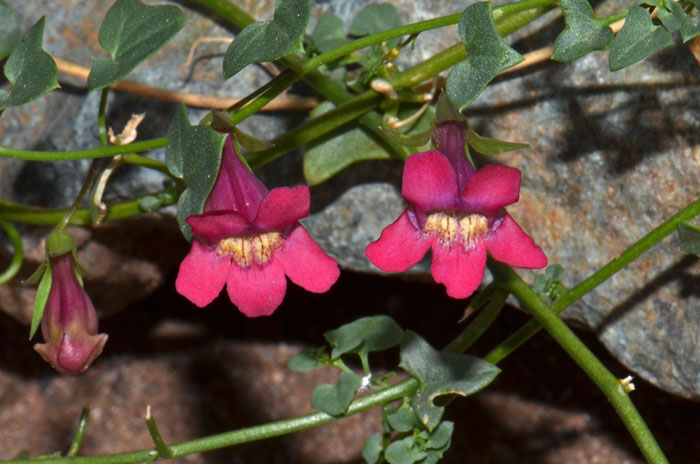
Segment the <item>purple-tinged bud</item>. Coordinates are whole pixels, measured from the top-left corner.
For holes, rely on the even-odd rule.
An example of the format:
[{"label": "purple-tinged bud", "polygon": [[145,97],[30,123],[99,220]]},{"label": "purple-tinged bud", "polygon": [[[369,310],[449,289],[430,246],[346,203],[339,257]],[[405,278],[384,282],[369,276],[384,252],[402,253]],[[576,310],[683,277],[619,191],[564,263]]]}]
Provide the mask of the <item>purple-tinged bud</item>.
[{"label": "purple-tinged bud", "polygon": [[34,345],[34,349],[61,374],[75,374],[84,372],[101,352],[108,338],[106,334],[98,334],[98,318],[93,304],[76,277],[72,253],[70,252],[49,258],[52,275],[51,287],[41,323],[42,335],[46,343]]}]

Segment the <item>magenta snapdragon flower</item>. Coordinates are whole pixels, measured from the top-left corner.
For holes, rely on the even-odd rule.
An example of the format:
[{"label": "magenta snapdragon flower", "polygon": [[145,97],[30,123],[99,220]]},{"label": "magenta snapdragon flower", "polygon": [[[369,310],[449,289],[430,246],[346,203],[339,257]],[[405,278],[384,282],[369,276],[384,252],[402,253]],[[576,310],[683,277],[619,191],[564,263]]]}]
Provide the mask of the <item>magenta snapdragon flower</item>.
[{"label": "magenta snapdragon flower", "polygon": [[194,235],[190,252],[181,264],[176,282],[177,291],[198,306],[203,307],[212,302],[226,285],[230,300],[248,317],[271,315],[281,303],[286,291],[286,276],[296,284],[311,292],[320,293],[327,291],[339,277],[338,264],[322,250],[298,221],[309,214],[310,195],[308,186],[284,187],[270,190],[238,159],[230,135],[225,142],[219,174],[202,214],[190,216],[186,219]]},{"label": "magenta snapdragon flower", "polygon": [[488,165],[476,171],[468,160],[464,151],[465,127],[463,122],[451,121],[436,126],[434,138],[439,150],[411,155],[405,163],[402,184],[402,195],[410,204],[396,221],[385,228],[379,239],[367,247],[366,254],[371,262],[384,271],[391,272],[405,271],[420,261],[428,249],[432,249],[431,272],[436,282],[444,284],[449,296],[456,298],[466,298],[476,290],[482,281],[488,251],[494,259],[518,268],[541,268],[547,266],[547,258],[541,250],[503,208],[518,201],[521,175],[518,169],[500,165]]},{"label": "magenta snapdragon flower", "polygon": [[48,297],[41,322],[42,333],[45,343],[34,345],[34,349],[61,374],[75,374],[84,372],[101,353],[108,338],[107,334],[98,334],[98,318],[94,307],[89,297],[77,279],[72,253],[68,252],[48,259],[52,279]]}]

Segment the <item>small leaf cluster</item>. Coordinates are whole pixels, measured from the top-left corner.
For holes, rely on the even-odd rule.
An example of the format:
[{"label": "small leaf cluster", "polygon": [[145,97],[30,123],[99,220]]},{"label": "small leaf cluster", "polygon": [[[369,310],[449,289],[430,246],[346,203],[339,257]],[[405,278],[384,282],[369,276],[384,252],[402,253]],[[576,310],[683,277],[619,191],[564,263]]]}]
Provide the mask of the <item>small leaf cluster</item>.
[{"label": "small leaf cluster", "polygon": [[342,358],[343,355],[354,354],[359,357],[367,380],[371,379],[371,374],[368,357],[370,352],[386,350],[400,344],[405,333],[391,317],[382,315],[361,318],[332,331],[326,332],[324,336],[331,346],[331,351],[329,355],[325,348],[321,348],[303,351],[289,360],[287,366],[293,371],[304,372],[322,367],[326,365],[338,367],[342,371],[337,382],[333,384],[323,384],[317,387],[312,394],[311,403],[312,407],[323,411],[332,416],[338,416],[346,413],[355,394],[364,380],[348,368]]},{"label": "small leaf cluster", "polygon": [[362,455],[367,464],[378,464],[383,459],[392,464],[433,464],[438,462],[451,445],[451,438],[454,428],[453,421],[443,421],[431,432],[425,429],[418,421],[409,403],[405,401],[399,408],[388,405],[383,408],[382,420],[384,433],[376,433],[368,437],[363,448]]},{"label": "small leaf cluster", "polygon": [[560,283],[560,280],[563,275],[564,270],[562,266],[558,264],[554,264],[547,267],[547,268],[543,274],[539,274],[535,277],[532,288],[540,297],[547,298],[552,301],[556,300],[563,294],[565,289],[563,287]]}]

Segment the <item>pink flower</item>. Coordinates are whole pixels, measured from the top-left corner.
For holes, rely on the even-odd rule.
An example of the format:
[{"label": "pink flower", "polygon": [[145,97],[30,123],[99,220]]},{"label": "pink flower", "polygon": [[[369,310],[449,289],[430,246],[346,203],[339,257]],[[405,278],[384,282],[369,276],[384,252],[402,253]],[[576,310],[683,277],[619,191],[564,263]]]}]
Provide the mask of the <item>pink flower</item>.
[{"label": "pink flower", "polygon": [[52,281],[41,324],[42,335],[46,343],[34,345],[34,349],[61,374],[75,374],[84,372],[102,351],[108,337],[106,334],[98,334],[98,319],[92,302],[76,278],[72,253],[70,252],[48,259],[52,275]]},{"label": "pink flower", "polygon": [[454,298],[466,298],[474,292],[482,281],[488,251],[494,259],[519,268],[541,268],[547,266],[547,258],[506,211],[503,207],[518,201],[521,175],[518,169],[500,165],[488,165],[476,172],[466,157],[464,150],[464,123],[452,121],[437,126],[434,137],[440,150],[411,155],[405,163],[402,185],[402,196],[411,204],[394,223],[385,228],[379,239],[367,246],[366,253],[370,261],[382,270],[389,272],[402,272],[416,264],[431,247],[432,251],[431,271],[436,282],[445,284],[448,295]]},{"label": "pink flower", "polygon": [[220,171],[211,193],[205,204],[203,214],[190,216],[187,220],[195,237],[190,252],[181,264],[176,282],[177,291],[198,306],[203,307],[212,302],[226,285],[230,300],[248,317],[271,315],[281,303],[286,291],[286,274],[293,282],[311,292],[319,293],[327,291],[339,277],[338,264],[318,246],[298,220],[309,215],[310,201],[309,187],[305,186],[277,188],[269,191],[239,159],[229,136],[224,146]]}]

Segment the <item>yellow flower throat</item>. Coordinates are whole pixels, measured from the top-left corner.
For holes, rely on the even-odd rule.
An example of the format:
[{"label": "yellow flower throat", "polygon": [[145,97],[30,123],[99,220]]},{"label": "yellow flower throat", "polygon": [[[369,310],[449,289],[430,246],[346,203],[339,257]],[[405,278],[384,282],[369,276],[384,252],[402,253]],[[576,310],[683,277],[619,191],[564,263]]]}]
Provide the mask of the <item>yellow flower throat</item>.
[{"label": "yellow flower throat", "polygon": [[238,237],[228,237],[221,240],[218,245],[216,251],[217,256],[222,257],[227,256],[234,260],[241,267],[248,267],[254,264],[261,265],[265,265],[270,261],[273,251],[282,246],[282,239],[279,232],[269,232],[255,235]]},{"label": "yellow flower throat", "polygon": [[423,234],[435,237],[442,246],[449,248],[455,244],[460,244],[467,250],[475,248],[479,239],[487,235],[489,231],[487,218],[480,214],[457,211],[435,211],[430,213],[423,228]]}]

